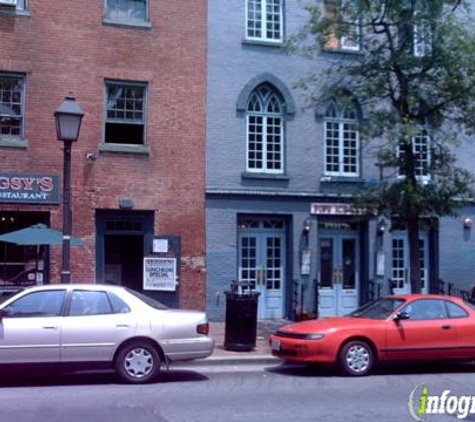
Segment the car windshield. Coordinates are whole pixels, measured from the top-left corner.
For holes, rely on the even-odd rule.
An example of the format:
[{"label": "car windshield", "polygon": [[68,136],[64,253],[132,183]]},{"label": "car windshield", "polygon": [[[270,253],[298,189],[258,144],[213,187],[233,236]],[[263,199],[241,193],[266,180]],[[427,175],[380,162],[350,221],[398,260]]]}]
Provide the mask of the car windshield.
[{"label": "car windshield", "polygon": [[395,298],[381,298],[362,306],[354,311],[348,316],[352,317],[365,318],[381,320],[386,319],[395,309],[401,305],[404,301],[403,299]]},{"label": "car windshield", "polygon": [[169,308],[160,302],[145,295],[134,290],[127,288],[126,290],[133,295],[150,306],[156,309],[161,310],[165,310]]}]

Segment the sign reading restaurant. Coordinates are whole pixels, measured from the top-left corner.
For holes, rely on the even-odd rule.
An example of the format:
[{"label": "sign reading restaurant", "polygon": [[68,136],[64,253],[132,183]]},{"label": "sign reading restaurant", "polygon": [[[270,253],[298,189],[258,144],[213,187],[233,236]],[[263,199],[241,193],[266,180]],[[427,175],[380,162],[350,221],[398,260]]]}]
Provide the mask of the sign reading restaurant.
[{"label": "sign reading restaurant", "polygon": [[19,203],[42,204],[59,204],[59,177],[47,174],[24,174],[0,173],[0,203]]}]

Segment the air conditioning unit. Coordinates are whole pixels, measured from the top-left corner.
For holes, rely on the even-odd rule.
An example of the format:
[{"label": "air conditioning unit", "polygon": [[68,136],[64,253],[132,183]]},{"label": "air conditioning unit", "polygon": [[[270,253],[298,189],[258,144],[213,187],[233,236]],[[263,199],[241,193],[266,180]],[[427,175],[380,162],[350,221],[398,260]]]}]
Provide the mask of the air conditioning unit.
[{"label": "air conditioning unit", "polygon": [[15,8],[17,5],[17,0],[0,0],[0,7],[8,7]]}]

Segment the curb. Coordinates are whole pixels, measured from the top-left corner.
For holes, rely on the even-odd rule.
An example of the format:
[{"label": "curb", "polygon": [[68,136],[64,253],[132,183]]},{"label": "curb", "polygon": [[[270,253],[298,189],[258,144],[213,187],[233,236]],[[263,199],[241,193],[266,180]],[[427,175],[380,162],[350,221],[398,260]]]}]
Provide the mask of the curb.
[{"label": "curb", "polygon": [[259,355],[229,356],[212,356],[205,359],[196,360],[184,362],[177,362],[172,364],[174,368],[185,367],[198,367],[226,365],[256,365],[277,364],[282,362],[282,360],[269,354],[261,354]]}]

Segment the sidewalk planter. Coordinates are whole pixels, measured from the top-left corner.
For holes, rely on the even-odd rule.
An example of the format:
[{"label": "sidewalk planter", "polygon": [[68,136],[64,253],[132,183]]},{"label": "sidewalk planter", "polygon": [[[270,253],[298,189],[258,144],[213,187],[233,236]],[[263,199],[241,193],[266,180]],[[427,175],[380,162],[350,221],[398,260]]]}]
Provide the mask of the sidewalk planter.
[{"label": "sidewalk planter", "polygon": [[239,291],[233,287],[233,291],[229,291],[225,292],[226,298],[226,309],[225,330],[224,349],[234,351],[252,351],[256,346],[257,318],[257,310],[259,293],[247,290],[243,291]]}]

